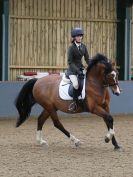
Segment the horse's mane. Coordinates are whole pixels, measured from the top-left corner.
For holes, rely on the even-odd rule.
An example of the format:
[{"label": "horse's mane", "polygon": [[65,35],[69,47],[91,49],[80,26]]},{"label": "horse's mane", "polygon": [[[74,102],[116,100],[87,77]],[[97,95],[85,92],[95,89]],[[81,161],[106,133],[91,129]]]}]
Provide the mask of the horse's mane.
[{"label": "horse's mane", "polygon": [[107,57],[99,53],[98,52],[95,56],[90,59],[89,64],[87,68],[87,75],[88,73],[93,67],[94,66],[98,63],[102,63],[105,64],[106,68],[106,72],[108,72],[112,70],[112,66],[111,61],[107,59]]}]

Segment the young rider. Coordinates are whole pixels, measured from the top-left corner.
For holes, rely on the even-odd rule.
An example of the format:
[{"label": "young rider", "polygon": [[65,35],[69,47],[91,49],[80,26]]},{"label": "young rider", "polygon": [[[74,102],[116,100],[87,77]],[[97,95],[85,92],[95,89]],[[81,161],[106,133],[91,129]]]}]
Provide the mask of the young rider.
[{"label": "young rider", "polygon": [[77,76],[83,74],[83,71],[84,67],[81,60],[83,56],[87,64],[89,64],[89,56],[88,51],[86,47],[82,42],[83,37],[84,33],[82,29],[80,28],[75,28],[71,31],[72,43],[68,49],[68,68],[66,74],[70,79],[72,83],[74,88],[73,95],[73,103],[71,103],[69,107],[69,111],[75,111],[77,109],[78,103],[78,97],[77,93],[78,87],[78,81]]}]

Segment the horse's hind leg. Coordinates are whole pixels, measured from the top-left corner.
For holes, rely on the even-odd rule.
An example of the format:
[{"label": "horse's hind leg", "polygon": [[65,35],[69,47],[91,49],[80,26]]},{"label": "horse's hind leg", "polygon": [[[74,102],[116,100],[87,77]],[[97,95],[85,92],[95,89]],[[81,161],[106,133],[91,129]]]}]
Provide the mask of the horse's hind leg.
[{"label": "horse's hind leg", "polygon": [[48,118],[49,117],[49,113],[45,110],[43,111],[42,112],[38,118],[37,128],[37,132],[36,137],[37,143],[41,145],[44,144],[49,145],[47,143],[43,138],[42,132],[42,128],[45,122]]},{"label": "horse's hind leg", "polygon": [[50,115],[54,124],[55,127],[61,131],[69,138],[70,138],[71,141],[74,142],[75,146],[79,146],[80,144],[80,140],[76,138],[65,129],[61,122],[60,122],[56,111],[53,111]]}]

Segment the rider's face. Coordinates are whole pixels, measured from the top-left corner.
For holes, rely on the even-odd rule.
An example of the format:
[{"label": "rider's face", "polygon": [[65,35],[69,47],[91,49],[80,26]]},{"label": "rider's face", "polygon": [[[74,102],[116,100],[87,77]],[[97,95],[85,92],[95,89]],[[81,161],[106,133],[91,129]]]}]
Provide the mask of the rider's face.
[{"label": "rider's face", "polygon": [[83,36],[81,35],[78,36],[77,37],[76,35],[75,40],[77,43],[81,43],[82,41]]}]

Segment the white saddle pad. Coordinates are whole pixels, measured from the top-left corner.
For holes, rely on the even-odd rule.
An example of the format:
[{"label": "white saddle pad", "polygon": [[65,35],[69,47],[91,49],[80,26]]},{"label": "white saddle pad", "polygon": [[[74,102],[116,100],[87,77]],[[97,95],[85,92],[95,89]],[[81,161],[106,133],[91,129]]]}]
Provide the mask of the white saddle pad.
[{"label": "white saddle pad", "polygon": [[[70,84],[70,80],[65,78],[65,81],[64,79],[64,75],[63,78],[60,83],[59,88],[59,95],[61,99],[66,100],[72,100],[73,98],[69,95],[68,91]],[[82,97],[80,96],[79,95],[78,99],[84,99],[85,97],[85,78],[84,80],[82,93]]]}]

